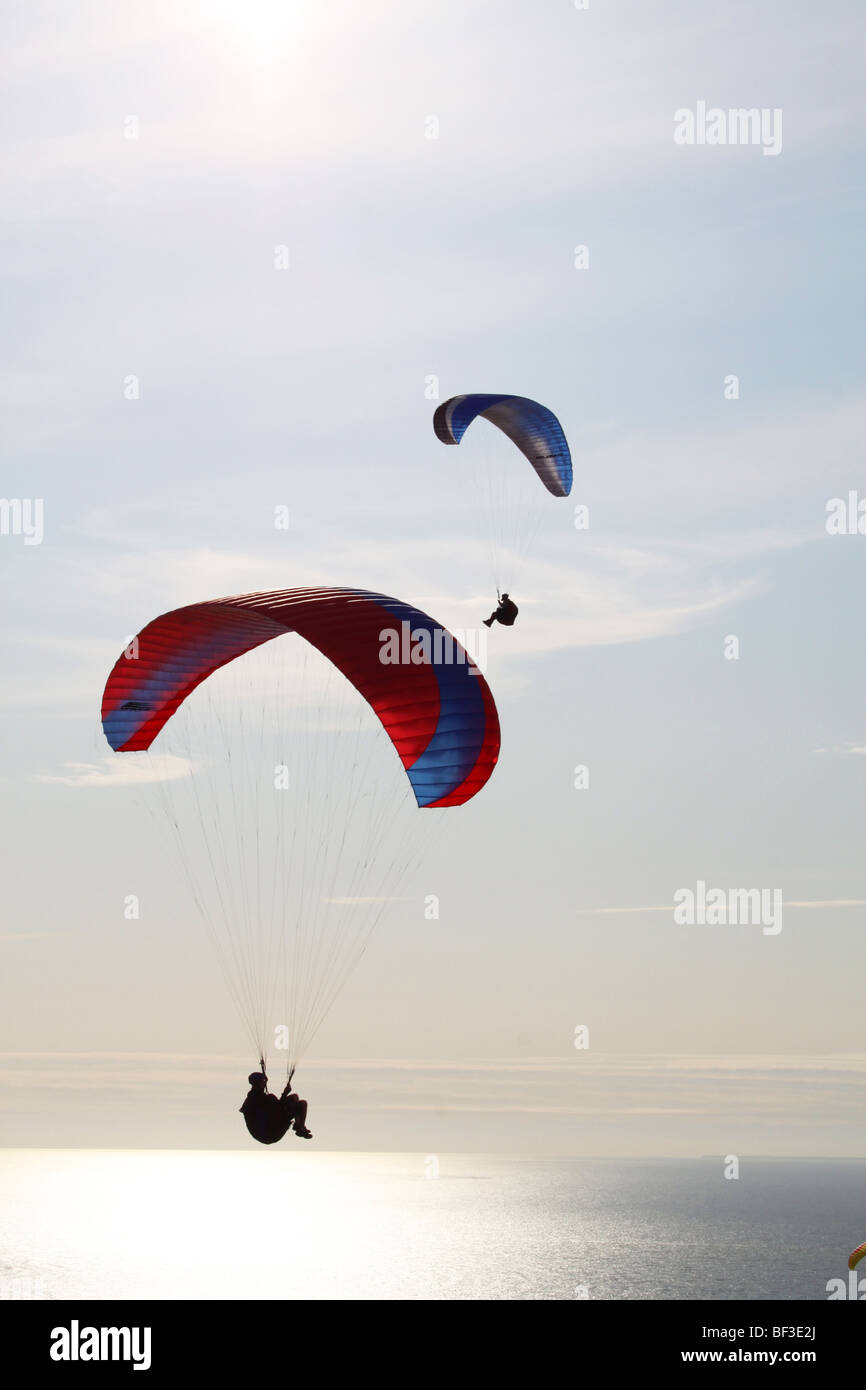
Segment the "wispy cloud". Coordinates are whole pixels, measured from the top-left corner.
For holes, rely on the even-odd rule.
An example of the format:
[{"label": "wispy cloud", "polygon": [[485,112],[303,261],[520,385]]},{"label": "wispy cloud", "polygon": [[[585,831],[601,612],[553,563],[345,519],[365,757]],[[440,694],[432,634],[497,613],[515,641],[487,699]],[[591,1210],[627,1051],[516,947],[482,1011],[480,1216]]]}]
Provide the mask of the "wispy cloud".
[{"label": "wispy cloud", "polygon": [[193,769],[189,759],[169,754],[132,753],[121,756],[115,755],[104,758],[100,764],[71,762],[64,765],[67,770],[63,773],[38,775],[37,780],[72,787],[95,787],[106,788],[178,780],[188,777]]},{"label": "wispy cloud", "polygon": [[[517,672],[539,656],[571,649],[649,641],[683,633],[711,622],[766,587],[761,561],[778,543],[777,535],[753,535],[747,546],[740,535],[699,546],[692,543],[646,544],[607,539],[553,537],[548,560],[521,561],[521,590],[512,585],[522,612],[515,629],[491,635],[488,658],[500,671]],[[118,554],[105,577],[70,553],[69,568],[76,573],[77,600],[91,607],[90,627],[72,633],[11,634],[41,656],[5,688],[3,704],[12,707],[92,706],[126,640],[155,614],[204,599],[285,586],[287,574],[265,553],[182,548],[154,550],[152,540],[146,543],[149,582],[145,606],[141,596],[141,556],[131,533],[113,535]],[[379,542],[330,531],[322,544],[340,554],[340,567],[302,545],[293,554],[290,585],[357,584],[419,605],[450,630],[475,631],[490,610],[493,595],[478,584],[484,567],[476,540],[455,535],[448,542],[448,583],[443,585],[440,540],[389,540],[386,559]],[[107,642],[104,631],[94,632],[92,613],[110,599],[113,612],[124,611],[130,625]],[[289,691],[292,703],[320,702],[328,683],[322,679],[305,693]],[[53,679],[44,679],[49,663]]]},{"label": "wispy cloud", "polygon": [[[406,1149],[422,1144],[426,1153],[434,1132],[448,1149],[478,1148],[475,1117],[502,1117],[503,1152],[731,1152],[731,1144],[749,1145],[748,1151],[778,1153],[856,1152],[861,1122],[864,1054],[773,1055],[599,1054],[574,1052],[570,1056],[460,1059],[343,1058],[305,1063],[297,1087],[310,1100],[317,1135],[338,1148]],[[213,1055],[55,1053],[0,1053],[0,1108],[22,1134],[37,1136],[38,1146],[95,1145],[131,1147],[173,1146],[190,1134],[196,1147],[207,1133],[216,1147],[239,1147],[236,1110],[245,1089],[250,1059]],[[180,1107],[187,1123],[166,1137],[166,1119]],[[532,1129],[512,1126],[519,1116],[533,1117]],[[387,1114],[389,1141],[383,1141],[383,1121]],[[447,1129],[437,1128],[443,1116],[450,1117]],[[270,1074],[275,1078],[282,1068],[274,1061]],[[414,1126],[427,1117],[421,1132]]]}]

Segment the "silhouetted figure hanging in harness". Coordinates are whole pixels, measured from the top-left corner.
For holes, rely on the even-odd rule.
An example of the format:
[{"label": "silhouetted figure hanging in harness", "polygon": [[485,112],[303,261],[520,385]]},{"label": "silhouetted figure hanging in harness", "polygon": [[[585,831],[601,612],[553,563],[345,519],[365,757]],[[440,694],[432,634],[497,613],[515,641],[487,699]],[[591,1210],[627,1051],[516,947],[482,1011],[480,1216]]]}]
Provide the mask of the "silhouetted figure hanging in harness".
[{"label": "silhouetted figure hanging in harness", "polygon": [[510,598],[508,593],[502,593],[498,607],[488,619],[483,620],[488,629],[496,621],[505,626],[513,626],[518,613],[518,607]]},{"label": "silhouetted figure hanging in harness", "polygon": [[249,1132],[259,1143],[268,1144],[278,1142],[292,1126],[299,1137],[307,1139],[313,1138],[311,1132],[306,1128],[307,1102],[291,1092],[292,1072],[280,1098],[267,1092],[267,1079],[263,1061],[261,1072],[251,1073],[248,1079],[251,1087],[240,1109]]}]

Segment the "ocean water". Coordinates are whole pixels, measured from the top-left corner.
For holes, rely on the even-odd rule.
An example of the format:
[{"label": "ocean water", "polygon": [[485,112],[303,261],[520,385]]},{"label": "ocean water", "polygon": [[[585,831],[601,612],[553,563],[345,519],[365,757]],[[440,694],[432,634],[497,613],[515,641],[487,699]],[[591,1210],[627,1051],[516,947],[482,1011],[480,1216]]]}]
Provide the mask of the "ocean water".
[{"label": "ocean water", "polygon": [[299,1152],[0,1150],[0,1296],[54,1299],[387,1299],[825,1300],[827,1280],[847,1277],[847,1253],[866,1238],[866,1161],[741,1159],[739,1179],[725,1180],[722,1160],[624,1160]]}]

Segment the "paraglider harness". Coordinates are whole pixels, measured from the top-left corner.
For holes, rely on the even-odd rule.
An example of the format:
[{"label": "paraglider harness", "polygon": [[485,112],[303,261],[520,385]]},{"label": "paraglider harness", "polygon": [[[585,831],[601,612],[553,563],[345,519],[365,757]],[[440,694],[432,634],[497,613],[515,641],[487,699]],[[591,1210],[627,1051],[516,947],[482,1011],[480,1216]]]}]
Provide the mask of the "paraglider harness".
[{"label": "paraglider harness", "polygon": [[513,600],[509,597],[508,601],[512,614],[508,617],[499,616],[499,612],[503,605],[503,597],[497,585],[497,597],[498,603],[497,618],[500,623],[505,626],[512,626],[519,610]]},{"label": "paraglider harness", "polygon": [[291,1118],[286,1117],[281,1103],[289,1091],[295,1068],[291,1068],[283,1095],[278,1098],[269,1093],[264,1059],[260,1058],[261,1073],[265,1080],[265,1084],[258,1096],[268,1096],[268,1103],[262,1105],[260,1098],[253,1098],[254,1093],[250,1093],[241,1108],[249,1133],[260,1143],[269,1144],[277,1142],[284,1136],[291,1124]]},{"label": "paraglider harness", "polygon": [[[266,1066],[264,1058],[260,1056],[260,1066],[262,1074],[265,1076],[265,1081],[264,1094],[270,1094],[267,1083],[267,1079]],[[286,1093],[290,1089],[295,1069],[294,1064],[288,1073],[288,1077],[285,1089]]]}]

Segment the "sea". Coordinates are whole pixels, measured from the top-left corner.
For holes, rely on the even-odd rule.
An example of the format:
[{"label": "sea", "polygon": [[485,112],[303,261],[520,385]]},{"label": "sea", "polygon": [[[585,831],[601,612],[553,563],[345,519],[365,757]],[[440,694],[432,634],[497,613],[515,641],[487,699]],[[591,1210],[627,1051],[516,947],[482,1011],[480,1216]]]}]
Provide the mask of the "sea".
[{"label": "sea", "polygon": [[0,1297],[5,1299],[420,1300],[828,1300],[830,1289],[849,1284],[847,1255],[866,1238],[866,1160],[739,1158],[737,1172],[722,1156],[688,1160],[603,1159],[285,1151],[0,1150]]}]

